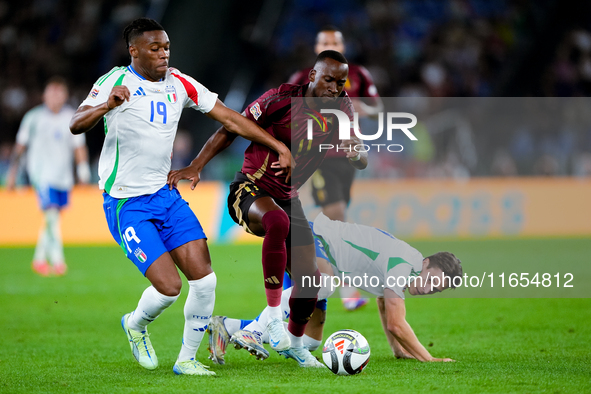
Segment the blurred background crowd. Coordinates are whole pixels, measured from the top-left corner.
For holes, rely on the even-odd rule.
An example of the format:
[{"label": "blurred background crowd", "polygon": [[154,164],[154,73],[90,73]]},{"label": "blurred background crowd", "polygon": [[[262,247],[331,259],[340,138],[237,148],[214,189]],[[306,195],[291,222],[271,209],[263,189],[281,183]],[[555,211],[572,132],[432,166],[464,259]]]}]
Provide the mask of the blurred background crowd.
[{"label": "blurred background crowd", "polygon": [[[115,66],[130,63],[121,32],[128,22],[143,15],[161,21],[171,39],[171,65],[190,75],[215,92],[229,106],[239,111],[266,90],[286,82],[295,71],[313,65],[316,31],[328,24],[337,26],[344,34],[348,61],[367,67],[382,98],[404,97],[414,103],[409,112],[418,111],[421,144],[398,155],[377,155],[364,177],[456,177],[533,175],[556,176],[591,176],[591,119],[584,115],[590,101],[583,99],[591,94],[591,2],[566,0],[254,0],[247,2],[223,0],[212,2],[184,0],[23,0],[19,2],[0,0],[0,179],[5,172],[23,113],[40,103],[45,82],[55,74],[66,78],[70,87],[70,104],[75,107],[86,97],[94,81]],[[218,126],[205,117],[195,114],[184,114],[175,146],[173,169],[187,165]],[[459,106],[481,108],[483,103],[509,111],[522,108],[512,122],[502,122],[469,110],[460,117],[440,110],[438,98],[457,97]],[[237,143],[207,167],[202,179],[229,180],[240,166],[245,143]],[[95,129],[86,136],[92,162],[96,165],[104,134]]]}]

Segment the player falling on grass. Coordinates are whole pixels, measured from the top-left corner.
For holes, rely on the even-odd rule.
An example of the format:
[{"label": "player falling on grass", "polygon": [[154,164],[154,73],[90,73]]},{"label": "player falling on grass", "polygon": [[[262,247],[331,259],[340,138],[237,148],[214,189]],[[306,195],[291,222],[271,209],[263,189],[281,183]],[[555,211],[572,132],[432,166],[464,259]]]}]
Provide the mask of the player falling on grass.
[{"label": "player falling on grass", "polygon": [[253,123],[227,107],[211,92],[194,79],[169,66],[170,44],[168,37],[161,25],[151,19],[141,18],[130,23],[124,30],[124,36],[131,58],[131,64],[126,67],[116,67],[98,80],[72,119],[70,126],[72,133],[79,134],[89,130],[104,118],[106,136],[99,162],[100,188],[104,189],[104,210],[112,236],[151,284],[143,293],[136,309],[132,312],[124,315],[121,322],[134,356],[143,367],[154,370],[159,364],[147,332],[147,325],[153,321],[179,297],[182,284],[177,267],[188,279],[189,289],[184,309],[185,323],[181,350],[173,369],[176,374],[216,375],[194,359],[214,307],[216,278],[212,268],[205,235],[199,222],[176,188],[168,188],[167,177],[170,170],[172,147],[182,110],[187,107],[198,110],[221,123],[229,130],[273,149],[277,160],[274,164],[287,174],[291,173],[292,159],[289,149]]},{"label": "player falling on grass", "polygon": [[75,110],[66,104],[68,97],[68,86],[63,78],[55,77],[49,80],[43,92],[43,105],[34,108],[26,113],[20,125],[6,183],[8,191],[15,187],[18,164],[23,154],[27,152],[27,170],[30,181],[38,195],[40,207],[43,212],[44,221],[39,233],[32,264],[33,271],[42,276],[56,275],[60,276],[65,274],[67,270],[63,249],[60,225],[60,211],[68,205],[69,193],[74,184],[73,165],[76,161],[76,171],[79,183],[88,183],[90,179],[90,170],[88,162],[88,153],[85,142],[85,136],[73,136],[69,130],[69,122]]},{"label": "player falling on grass", "polygon": [[[323,367],[303,346],[303,337],[307,322],[314,311],[318,288],[311,286],[303,286],[301,276],[320,277],[315,260],[313,236],[303,211],[297,190],[318,167],[325,153],[316,153],[320,144],[331,143],[334,147],[339,144],[337,127],[327,128],[328,121],[320,114],[320,105],[336,106],[353,120],[350,100],[343,90],[348,70],[347,61],[342,54],[335,51],[324,51],[318,55],[314,67],[310,72],[310,83],[306,85],[284,84],[267,92],[247,107],[243,114],[260,125],[276,138],[292,146],[297,164],[290,183],[289,178],[272,164],[276,159],[276,153],[261,144],[253,143],[247,148],[242,169],[236,176],[230,187],[228,206],[231,217],[248,232],[263,237],[262,260],[266,294],[270,317],[267,327],[272,348],[296,360],[303,367]],[[173,186],[181,179],[193,179],[192,187],[198,182],[200,172],[213,156],[231,144],[235,136],[222,126],[208,141],[195,160],[185,169],[171,172],[169,181]],[[283,277],[286,268],[292,272],[294,287],[289,303],[292,310],[286,332],[282,322],[281,301]],[[232,338],[235,343],[248,349],[258,356],[255,338],[246,331],[241,336]],[[351,149],[346,155],[355,167],[361,169],[367,167],[367,153],[359,153]],[[307,121],[312,113],[320,122],[314,122],[313,140],[307,140]],[[348,148],[360,142],[355,137],[342,143]],[[303,98],[295,101],[292,108],[292,98]],[[302,151],[301,146],[308,147],[308,151]]]},{"label": "player falling on grass", "polygon": [[[315,237],[317,262],[322,274],[341,277],[342,272],[351,278],[376,277],[377,281],[366,280],[358,287],[376,296],[383,328],[389,344],[396,358],[411,358],[427,362],[454,361],[448,358],[434,358],[419,341],[406,319],[404,296],[405,291],[412,295],[425,295],[443,291],[453,286],[454,278],[463,276],[461,262],[452,253],[442,252],[423,258],[422,254],[405,242],[380,229],[367,226],[330,220],[321,212],[311,226]],[[254,321],[233,319],[222,316],[213,316],[209,326],[210,358],[221,365],[225,363],[224,356],[227,344],[231,336],[239,333],[241,329],[254,333],[263,342],[268,343],[268,335],[265,329],[265,323],[269,318],[266,308]],[[323,328],[326,312],[326,303],[319,302],[304,336],[304,344],[311,352],[321,345]],[[319,293],[319,298],[329,297],[334,289],[330,285],[331,281],[325,281]],[[284,315],[288,316],[290,312],[287,300],[292,289],[284,290],[281,304]],[[261,346],[260,353],[268,355],[267,351]],[[443,275],[446,279],[441,281]]]},{"label": "player falling on grass", "polygon": [[[344,151],[328,150],[326,158],[311,178],[312,196],[316,205],[321,207],[323,213],[333,220],[345,221],[346,211],[350,201],[351,189],[355,175],[355,169],[349,165]],[[361,120],[367,117],[377,117],[378,113],[383,110],[383,104],[376,87],[369,72],[365,67],[350,63],[348,78],[344,88],[347,93],[351,98],[353,105]],[[317,33],[314,49],[316,55],[325,50],[336,50],[344,55],[346,50],[345,41],[342,33],[335,26],[325,26]],[[353,287],[344,286],[339,289],[343,305],[348,310],[355,310],[368,303],[368,299],[360,296],[359,292]],[[308,76],[310,69],[306,68],[297,72],[290,77],[289,83],[300,84],[308,83]]]}]

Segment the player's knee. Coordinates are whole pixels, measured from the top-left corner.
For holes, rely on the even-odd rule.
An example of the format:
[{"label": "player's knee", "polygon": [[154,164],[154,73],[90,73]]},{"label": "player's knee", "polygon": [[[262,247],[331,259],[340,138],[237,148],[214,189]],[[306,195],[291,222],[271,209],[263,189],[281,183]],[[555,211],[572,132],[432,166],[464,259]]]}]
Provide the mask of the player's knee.
[{"label": "player's knee", "polygon": [[163,281],[156,283],[152,284],[157,291],[162,294],[166,296],[173,297],[180,295],[182,284],[180,277],[178,279]]},{"label": "player's knee", "polygon": [[281,209],[277,209],[275,210],[266,212],[263,217],[261,222],[266,234],[272,234],[275,236],[285,239],[287,238],[289,232],[290,222],[288,215]]}]

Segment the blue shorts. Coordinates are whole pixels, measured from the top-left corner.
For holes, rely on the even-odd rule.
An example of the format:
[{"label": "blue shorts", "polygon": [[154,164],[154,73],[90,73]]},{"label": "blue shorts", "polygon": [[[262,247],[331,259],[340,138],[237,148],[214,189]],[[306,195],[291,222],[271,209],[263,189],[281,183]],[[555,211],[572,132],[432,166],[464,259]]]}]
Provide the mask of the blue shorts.
[{"label": "blue shorts", "polygon": [[69,198],[69,191],[67,190],[64,191],[55,189],[48,186],[36,188],[36,191],[42,211],[51,208],[56,208],[60,209],[67,206]]},{"label": "blue shorts", "polygon": [[166,185],[154,194],[121,199],[114,198],[103,192],[104,202],[103,206],[110,232],[115,240],[122,248],[127,256],[137,267],[144,276],[150,265],[165,252],[169,252],[191,241],[206,238],[201,225],[186,201],[182,199],[177,189],[169,190],[170,186]]}]

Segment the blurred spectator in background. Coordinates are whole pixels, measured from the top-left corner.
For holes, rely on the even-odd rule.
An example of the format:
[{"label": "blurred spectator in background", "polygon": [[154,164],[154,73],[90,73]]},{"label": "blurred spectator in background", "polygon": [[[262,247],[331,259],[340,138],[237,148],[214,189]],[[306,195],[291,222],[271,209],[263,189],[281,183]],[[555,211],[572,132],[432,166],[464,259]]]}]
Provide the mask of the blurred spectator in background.
[{"label": "blurred spectator in background", "polygon": [[27,150],[27,170],[29,178],[38,195],[40,207],[44,215],[44,222],[40,231],[33,259],[32,268],[35,272],[43,276],[56,275],[65,275],[67,268],[64,257],[60,226],[60,212],[68,203],[69,193],[74,183],[74,171],[73,164],[75,159],[78,179],[81,183],[88,183],[90,179],[90,170],[88,162],[88,155],[84,136],[75,136],[70,133],[69,122],[74,113],[74,109],[66,105],[69,90],[63,78],[53,77],[47,84],[43,94],[43,105],[35,107],[25,114],[18,132],[12,158],[8,172],[6,183],[9,190],[14,189],[20,160]]}]

